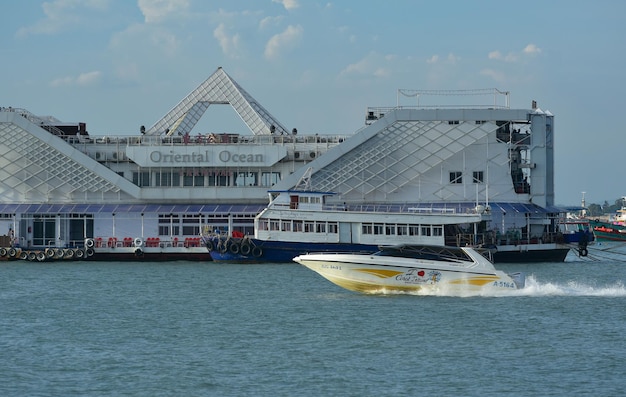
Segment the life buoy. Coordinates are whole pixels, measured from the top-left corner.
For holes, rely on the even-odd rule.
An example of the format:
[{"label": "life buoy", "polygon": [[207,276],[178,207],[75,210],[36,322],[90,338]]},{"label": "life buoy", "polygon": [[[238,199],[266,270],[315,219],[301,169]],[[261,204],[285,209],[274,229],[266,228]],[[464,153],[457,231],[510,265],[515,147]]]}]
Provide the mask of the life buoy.
[{"label": "life buoy", "polygon": [[261,247],[255,246],[252,250],[252,255],[257,258],[261,257],[263,253]]},{"label": "life buoy", "polygon": [[17,250],[14,248],[10,248],[8,251],[8,253],[9,257],[13,258],[16,257],[17,253]]},{"label": "life buoy", "polygon": [[28,253],[26,251],[22,251],[20,254],[19,258],[23,260],[29,259],[28,258]]},{"label": "life buoy", "polygon": [[37,255],[36,254],[35,252],[31,251],[27,254],[27,256],[28,260],[32,261],[36,260]]},{"label": "life buoy", "polygon": [[143,250],[139,247],[135,249],[134,253],[136,257],[142,257],[143,255]]},{"label": "life buoy", "polygon": [[7,255],[7,251],[6,248],[0,248],[0,256],[3,257]]},{"label": "life buoy", "polygon": [[238,254],[240,250],[240,246],[238,243],[234,242],[232,243],[231,243],[229,247],[229,251],[233,254]]},{"label": "life buoy", "polygon": [[76,252],[76,258],[81,259],[83,258],[85,254],[83,250],[81,249],[77,249]]},{"label": "life buoy", "polygon": [[64,256],[63,254],[64,259],[72,259],[74,256],[74,250],[70,249],[66,249],[68,250],[64,250]]},{"label": "life buoy", "polygon": [[134,243],[135,247],[142,247],[143,245],[143,241],[140,237],[134,239]]},{"label": "life buoy", "polygon": [[94,240],[90,238],[88,238],[85,243],[86,247],[91,248],[94,246]]},{"label": "life buoy", "polygon": [[214,245],[212,241],[213,240],[208,239],[207,241],[206,239],[206,246],[209,251],[211,251],[215,249]]},{"label": "life buoy", "polygon": [[242,243],[240,247],[240,253],[245,256],[249,255],[251,251],[251,247],[249,243]]},{"label": "life buoy", "polygon": [[588,255],[588,251],[587,248],[580,248],[578,252],[581,257],[586,257]]},{"label": "life buoy", "polygon": [[36,253],[36,259],[41,262],[45,260],[46,260],[46,256],[44,252],[40,251]]},{"label": "life buoy", "polygon": [[53,249],[51,248],[46,248],[45,251],[45,255],[49,258],[53,258],[55,254]]},{"label": "life buoy", "polygon": [[88,248],[85,252],[85,254],[88,258],[89,257],[93,256],[95,252],[92,248]]}]

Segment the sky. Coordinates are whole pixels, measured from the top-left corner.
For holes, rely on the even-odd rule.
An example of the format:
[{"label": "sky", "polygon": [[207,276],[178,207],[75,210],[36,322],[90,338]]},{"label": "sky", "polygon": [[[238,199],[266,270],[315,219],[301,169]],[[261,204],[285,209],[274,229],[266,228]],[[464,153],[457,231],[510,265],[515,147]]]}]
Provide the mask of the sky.
[{"label": "sky", "polygon": [[[220,66],[288,129],[297,128],[300,134],[351,134],[363,126],[367,107],[388,107],[398,105],[397,90],[460,90],[494,88],[510,93],[510,107],[529,109],[533,100],[555,116],[555,195],[557,204],[578,205],[584,194],[587,204],[613,203],[626,194],[625,154],[620,142],[624,142],[625,128],[617,116],[626,103],[626,2],[602,0],[450,1],[393,0],[381,2],[357,0],[331,1],[301,0],[25,0],[3,2],[1,20],[0,106],[22,107],[37,115],[51,115],[65,122],[85,121],[91,135],[135,135],[142,124],[149,128]],[[194,131],[250,133],[231,107],[211,106]]]}]

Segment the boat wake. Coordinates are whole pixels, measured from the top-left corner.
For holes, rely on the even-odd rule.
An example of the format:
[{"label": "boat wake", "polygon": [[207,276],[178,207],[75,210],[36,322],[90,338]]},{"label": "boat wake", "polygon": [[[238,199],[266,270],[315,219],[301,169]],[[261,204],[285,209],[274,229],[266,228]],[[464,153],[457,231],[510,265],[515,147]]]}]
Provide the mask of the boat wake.
[{"label": "boat wake", "polygon": [[576,281],[570,281],[562,283],[554,282],[544,282],[537,280],[533,275],[527,276],[525,288],[515,291],[511,291],[511,295],[520,296],[586,296],[609,297],[626,297],[626,288],[624,284],[621,280],[611,284],[600,285],[589,283],[584,283]]},{"label": "boat wake", "polygon": [[382,289],[376,292],[376,294],[387,295],[401,295],[461,297],[512,297],[527,296],[532,297],[555,296],[569,296],[626,297],[626,287],[622,281],[618,281],[613,284],[601,285],[571,281],[561,283],[557,282],[545,282],[537,280],[534,275],[530,275],[526,277],[525,288],[515,290],[489,291],[471,291],[447,290],[443,288],[436,290],[424,290],[413,292],[401,292]]}]

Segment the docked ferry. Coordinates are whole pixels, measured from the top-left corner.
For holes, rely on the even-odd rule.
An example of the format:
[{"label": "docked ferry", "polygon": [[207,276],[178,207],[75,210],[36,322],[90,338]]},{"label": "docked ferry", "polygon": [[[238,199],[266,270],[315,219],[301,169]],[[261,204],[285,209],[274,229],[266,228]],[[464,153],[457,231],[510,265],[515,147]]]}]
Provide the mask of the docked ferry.
[{"label": "docked ferry", "polygon": [[[220,67],[150,128],[139,127],[137,133],[97,135],[88,132],[85,122],[67,123],[50,116],[38,116],[22,108],[6,107],[0,108],[0,187],[0,226],[11,245],[24,251],[68,248],[93,249],[92,260],[211,260],[208,234],[262,237],[262,217],[255,228],[255,218],[267,208],[267,191],[292,191],[310,168],[310,185],[319,191],[335,193],[325,203],[350,209],[384,205],[411,208],[459,207],[461,213],[475,207],[491,209],[481,228],[493,238],[496,262],[563,261],[570,248],[555,241],[559,208],[554,206],[554,115],[533,105],[530,109],[510,109],[507,94],[494,90],[494,96],[504,94],[507,104],[436,107],[400,105],[366,109],[364,127],[349,135],[306,134],[285,127]],[[250,130],[241,132],[196,131],[196,125],[210,105],[231,105]],[[389,219],[382,223],[385,230],[404,230],[402,225],[419,224]],[[433,92],[398,91],[399,95],[424,97]],[[331,230],[332,225],[314,220],[314,230]],[[294,219],[280,224],[280,232],[295,228]]]}]

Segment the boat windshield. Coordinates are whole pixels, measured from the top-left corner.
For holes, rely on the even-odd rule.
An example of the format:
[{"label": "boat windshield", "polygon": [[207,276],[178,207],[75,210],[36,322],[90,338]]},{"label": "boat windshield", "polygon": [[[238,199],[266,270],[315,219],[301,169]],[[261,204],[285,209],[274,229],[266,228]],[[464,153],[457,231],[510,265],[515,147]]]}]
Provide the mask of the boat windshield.
[{"label": "boat windshield", "polygon": [[461,261],[472,261],[471,257],[462,249],[457,247],[426,246],[420,245],[399,245],[401,246],[385,247],[375,254],[379,256],[387,256],[407,258],[454,262]]}]

